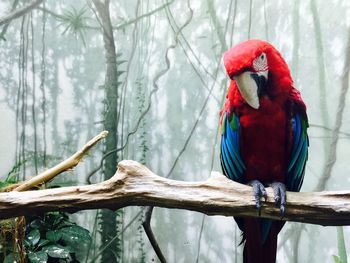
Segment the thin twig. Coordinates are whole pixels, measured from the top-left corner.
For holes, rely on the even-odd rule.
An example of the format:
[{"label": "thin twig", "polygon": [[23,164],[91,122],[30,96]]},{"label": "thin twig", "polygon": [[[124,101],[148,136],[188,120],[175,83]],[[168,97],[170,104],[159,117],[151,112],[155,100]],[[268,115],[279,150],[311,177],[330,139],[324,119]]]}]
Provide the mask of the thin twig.
[{"label": "thin twig", "polygon": [[[10,22],[9,22],[5,24],[0,34],[0,40],[3,39],[1,40],[6,40],[5,35],[10,24]],[[11,11],[12,12],[14,11],[19,1],[20,0],[15,0],[13,3]]]},{"label": "thin twig", "polygon": [[56,176],[64,171],[74,168],[93,146],[99,141],[104,138],[108,135],[108,131],[103,131],[88,142],[83,146],[81,150],[77,152],[67,159],[53,167],[34,177],[24,182],[13,190],[16,191],[25,191],[30,189],[38,185],[51,180]]},{"label": "thin twig", "polygon": [[[334,130],[330,128],[323,125],[313,124],[309,124],[310,127],[320,128],[328,131],[332,131]],[[341,131],[339,131],[339,135],[341,135],[350,136],[350,133]]]}]

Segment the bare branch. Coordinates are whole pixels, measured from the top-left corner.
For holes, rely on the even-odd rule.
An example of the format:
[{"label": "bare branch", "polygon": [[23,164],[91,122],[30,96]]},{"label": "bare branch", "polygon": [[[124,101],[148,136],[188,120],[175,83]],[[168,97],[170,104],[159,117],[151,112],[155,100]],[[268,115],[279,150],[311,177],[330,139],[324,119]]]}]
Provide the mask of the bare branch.
[{"label": "bare branch", "polygon": [[12,20],[20,17],[29,12],[37,6],[43,2],[43,0],[34,0],[28,4],[0,18],[0,26],[1,26],[8,23]]},{"label": "bare branch", "polygon": [[[233,182],[215,171],[208,180],[201,182],[186,182],[167,179],[154,174],[144,166],[134,161],[121,161],[118,166],[118,170],[112,178],[104,182],[92,185],[67,187],[34,191],[0,193],[0,218],[9,218],[17,216],[53,211],[67,211],[74,212],[79,210],[105,208],[114,209],[129,206],[153,206],[191,210],[210,215],[237,216],[245,216],[258,217],[255,207],[255,203],[252,193],[251,187]],[[288,192],[288,204],[285,217],[281,219],[279,209],[275,207],[272,189],[268,188],[268,199],[262,206],[261,217],[279,220],[300,222],[323,225],[350,225],[350,191],[302,193]]]},{"label": "bare branch", "polygon": [[67,159],[53,167],[34,177],[22,183],[13,190],[16,191],[25,191],[30,189],[38,185],[51,180],[57,175],[67,170],[74,168],[93,146],[99,141],[104,138],[108,135],[108,131],[103,131],[88,142],[83,146],[81,150],[77,152]]},{"label": "bare branch", "polygon": [[[5,35],[10,24],[9,22],[4,25],[0,34],[0,40],[6,40]],[[12,7],[11,12],[13,12],[18,4],[19,0],[15,0],[13,3]]]}]

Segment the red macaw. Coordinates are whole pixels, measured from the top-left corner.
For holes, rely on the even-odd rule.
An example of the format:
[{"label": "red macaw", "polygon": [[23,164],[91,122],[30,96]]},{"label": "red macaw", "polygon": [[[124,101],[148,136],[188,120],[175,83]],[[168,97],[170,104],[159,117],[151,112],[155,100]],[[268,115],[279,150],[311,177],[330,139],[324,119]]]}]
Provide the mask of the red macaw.
[{"label": "red macaw", "polygon": [[[295,89],[291,75],[287,65],[281,55],[270,43],[259,40],[249,40],[239,44],[227,51],[224,55],[224,64],[231,81],[220,121],[222,130],[220,159],[224,174],[229,178],[240,183],[248,184],[252,186],[257,209],[260,214],[260,199],[267,196],[265,187],[270,186],[274,189],[275,203],[280,209],[282,217],[285,211],[286,199],[286,191],[299,191],[303,181],[308,152],[308,138],[307,133],[308,121],[306,113],[306,108],[299,91]],[[277,235],[283,226],[284,222],[265,219],[247,218],[234,218],[242,232],[245,241],[243,257],[245,263],[270,263],[276,261]]]}]

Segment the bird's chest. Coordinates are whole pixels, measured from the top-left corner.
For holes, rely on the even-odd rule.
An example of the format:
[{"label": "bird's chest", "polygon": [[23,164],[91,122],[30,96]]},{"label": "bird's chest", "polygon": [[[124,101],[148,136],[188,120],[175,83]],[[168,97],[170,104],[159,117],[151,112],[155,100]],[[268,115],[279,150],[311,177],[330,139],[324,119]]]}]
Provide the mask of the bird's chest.
[{"label": "bird's chest", "polygon": [[282,181],[285,174],[287,159],[287,148],[288,122],[287,113],[282,103],[275,103],[267,98],[260,101],[260,108],[256,110],[252,108],[245,108],[240,114],[240,120],[241,128],[240,132],[241,136],[241,155],[247,167],[246,176],[247,180],[252,180],[256,179],[268,182],[277,180]]}]

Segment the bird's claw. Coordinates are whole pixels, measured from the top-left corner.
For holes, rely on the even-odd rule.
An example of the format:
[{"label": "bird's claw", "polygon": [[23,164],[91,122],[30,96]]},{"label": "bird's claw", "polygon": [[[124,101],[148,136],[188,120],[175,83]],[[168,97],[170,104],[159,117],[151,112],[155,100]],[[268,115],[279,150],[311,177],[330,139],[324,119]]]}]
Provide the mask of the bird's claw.
[{"label": "bird's claw", "polygon": [[253,190],[253,192],[256,204],[256,208],[258,211],[259,217],[261,213],[261,200],[260,202],[261,197],[264,197],[265,201],[267,200],[267,193],[264,186],[260,181],[256,180],[251,180],[253,181],[248,182],[248,185],[252,186]]},{"label": "bird's claw", "polygon": [[284,184],[279,182],[274,182],[270,185],[273,189],[274,194],[275,206],[280,208],[280,213],[282,218],[285,214],[286,198],[286,188]]}]

